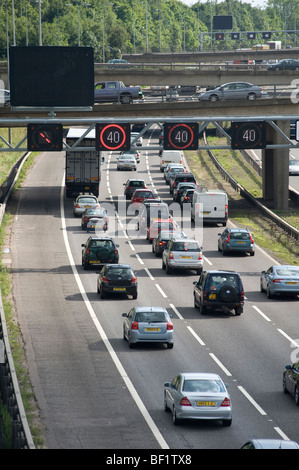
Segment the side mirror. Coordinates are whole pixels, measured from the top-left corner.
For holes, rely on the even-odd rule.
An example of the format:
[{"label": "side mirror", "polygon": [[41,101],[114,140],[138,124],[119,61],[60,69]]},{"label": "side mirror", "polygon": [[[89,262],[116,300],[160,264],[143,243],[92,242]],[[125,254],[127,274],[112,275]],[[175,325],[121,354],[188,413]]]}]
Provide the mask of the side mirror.
[{"label": "side mirror", "polygon": [[86,245],[85,244],[81,244],[81,247],[86,247]]},{"label": "side mirror", "polygon": [[118,249],[119,245],[119,244],[115,244],[115,245]]},{"label": "side mirror", "polygon": [[199,283],[197,281],[193,281],[193,285],[197,285]]},{"label": "side mirror", "polygon": [[122,317],[127,317],[129,315],[126,313],[122,313]]},{"label": "side mirror", "polygon": [[285,369],[290,370],[292,369],[292,366],[291,365],[287,365],[286,364]]},{"label": "side mirror", "polygon": [[165,382],[164,385],[164,387],[171,387],[171,383],[169,382]]},{"label": "side mirror", "polygon": [[265,271],[264,270],[260,273],[265,274]]}]

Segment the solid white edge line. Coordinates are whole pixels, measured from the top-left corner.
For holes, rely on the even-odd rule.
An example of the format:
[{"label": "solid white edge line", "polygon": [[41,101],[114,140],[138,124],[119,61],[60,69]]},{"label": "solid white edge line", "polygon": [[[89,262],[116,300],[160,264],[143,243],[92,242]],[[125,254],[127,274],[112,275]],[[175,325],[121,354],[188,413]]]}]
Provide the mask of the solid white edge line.
[{"label": "solid white edge line", "polygon": [[213,353],[209,353],[210,357],[212,357],[214,360],[227,376],[231,376],[232,375],[221,362]]},{"label": "solid white edge line", "polygon": [[205,346],[205,344],[201,339],[190,326],[187,326],[187,328],[197,341],[203,346]]},{"label": "solid white edge line", "polygon": [[252,307],[263,317],[266,321],[271,322],[271,319],[266,315],[257,307],[253,305]]},{"label": "solid white edge line", "polygon": [[267,414],[257,403],[242,386],[238,386],[238,388],[250,402],[259,412],[262,415],[267,415]]},{"label": "solid white edge line", "polygon": [[60,199],[61,222],[62,226],[62,232],[67,253],[72,271],[76,281],[86,307],[95,326],[120,375],[124,381],[131,395],[139,409],[154,436],[162,449],[170,449],[160,432],[138,394],[133,384],[128,376],[112,346],[95,313],[85,291],[76,267],[71,251],[67,235],[65,215],[63,202],[64,184],[65,178],[63,177],[61,188]]}]

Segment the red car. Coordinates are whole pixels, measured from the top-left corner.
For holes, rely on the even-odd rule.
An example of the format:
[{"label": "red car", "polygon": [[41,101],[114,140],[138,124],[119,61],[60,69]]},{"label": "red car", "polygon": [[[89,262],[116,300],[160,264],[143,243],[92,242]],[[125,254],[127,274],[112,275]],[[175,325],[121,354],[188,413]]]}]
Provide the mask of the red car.
[{"label": "red car", "polygon": [[173,219],[169,218],[170,219],[152,219],[152,221],[150,225],[147,229],[147,239],[148,239],[150,243],[156,238],[158,237],[158,233],[162,230],[164,231],[168,231],[172,232],[178,230],[178,227],[179,228],[177,224]]},{"label": "red car", "polygon": [[136,189],[133,194],[131,199],[131,203],[138,205],[142,204],[145,199],[156,199],[154,194],[151,190],[147,189]]}]

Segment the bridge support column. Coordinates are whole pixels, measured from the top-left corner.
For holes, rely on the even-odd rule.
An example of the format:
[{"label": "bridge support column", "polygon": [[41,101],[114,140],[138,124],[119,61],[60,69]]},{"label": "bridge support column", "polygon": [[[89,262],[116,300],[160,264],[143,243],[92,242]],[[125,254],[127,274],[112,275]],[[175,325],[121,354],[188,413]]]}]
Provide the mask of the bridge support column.
[{"label": "bridge support column", "polygon": [[[289,178],[289,148],[281,148],[279,149],[264,149],[262,152],[263,189],[263,196],[264,200],[272,202],[273,208],[280,210],[287,210],[288,206],[289,190],[288,192]],[[267,143],[275,145],[276,144],[286,143],[282,136],[268,124],[267,129]],[[289,121],[275,121],[276,125],[287,135],[289,134]]]}]

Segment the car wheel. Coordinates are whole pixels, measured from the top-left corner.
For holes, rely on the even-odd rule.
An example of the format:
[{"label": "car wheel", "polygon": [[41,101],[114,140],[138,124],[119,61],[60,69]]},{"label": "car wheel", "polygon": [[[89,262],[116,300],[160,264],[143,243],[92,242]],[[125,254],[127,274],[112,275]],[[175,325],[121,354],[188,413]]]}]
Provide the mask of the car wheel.
[{"label": "car wheel", "polygon": [[266,294],[268,299],[271,299],[272,298],[272,294],[270,292],[269,286],[267,286]]},{"label": "car wheel", "polygon": [[130,337],[128,340],[129,344],[129,348],[132,349],[135,347],[135,343],[133,343],[130,341]]},{"label": "car wheel", "polygon": [[210,101],[214,102],[219,101],[219,97],[216,95],[211,95],[209,99],[209,101]]},{"label": "car wheel", "polygon": [[222,420],[222,421],[223,426],[227,426],[225,427],[231,426],[232,422],[232,419],[228,419],[226,420]]},{"label": "car wheel", "polygon": [[255,252],[250,252],[250,256],[254,256],[255,254]]},{"label": "car wheel", "polygon": [[299,390],[297,386],[295,389],[294,398],[295,398],[295,402],[296,406],[299,406]]},{"label": "car wheel", "polygon": [[236,307],[235,310],[235,315],[239,316],[240,315],[242,314],[243,310],[241,307]]},{"label": "car wheel", "polygon": [[194,296],[194,308],[197,309],[199,308],[197,303],[196,300],[195,294]]},{"label": "car wheel", "polygon": [[163,260],[162,261],[162,269],[165,270],[166,268],[166,266]]},{"label": "car wheel", "polygon": [[167,274],[171,274],[172,273],[172,269],[167,265],[166,266],[166,272]]},{"label": "car wheel", "polygon": [[256,95],[253,93],[249,93],[247,97],[247,100],[252,101],[250,100],[255,100],[256,99]]},{"label": "car wheel", "polygon": [[137,290],[133,292],[132,297],[133,299],[137,299],[138,294],[137,291]]},{"label": "car wheel", "polygon": [[122,95],[120,98],[121,105],[122,104],[131,104],[133,103],[133,99],[131,95],[125,94],[127,95]]},{"label": "car wheel", "polygon": [[167,348],[169,349],[173,349],[174,343],[167,343]]},{"label": "car wheel", "polygon": [[172,414],[172,418],[173,424],[177,425],[180,424],[180,420],[177,417],[175,407],[173,407]]},{"label": "car wheel", "polygon": [[286,380],[284,375],[283,377],[283,392],[286,394],[288,394],[288,391],[286,385]]},{"label": "car wheel", "polygon": [[89,268],[89,264],[87,262],[83,262],[83,268],[84,270],[88,270]]},{"label": "car wheel", "polygon": [[196,270],[196,272],[199,276],[200,275],[202,274],[202,270],[204,269],[200,268]]},{"label": "car wheel", "polygon": [[205,315],[207,312],[206,307],[205,307],[201,304],[199,304],[199,308],[200,312],[201,315]]},{"label": "car wheel", "polygon": [[170,411],[170,409],[167,404],[166,395],[164,392],[164,411],[166,412]]},{"label": "car wheel", "polygon": [[263,293],[265,292],[265,290],[262,285],[262,281],[260,281],[260,292]]},{"label": "car wheel", "polygon": [[100,288],[100,296],[103,300],[106,296],[106,293],[104,291],[102,285]]}]

